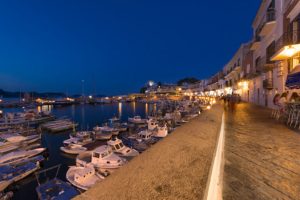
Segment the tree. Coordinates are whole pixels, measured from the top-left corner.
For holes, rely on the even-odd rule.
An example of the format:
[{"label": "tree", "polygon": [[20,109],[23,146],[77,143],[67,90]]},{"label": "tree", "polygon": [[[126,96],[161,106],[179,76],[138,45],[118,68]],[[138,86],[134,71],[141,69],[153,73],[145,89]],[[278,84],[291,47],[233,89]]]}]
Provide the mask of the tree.
[{"label": "tree", "polygon": [[184,78],[178,81],[177,84],[177,85],[182,86],[184,83],[193,84],[199,81],[197,78],[191,77],[187,77],[185,78]]},{"label": "tree", "polygon": [[144,94],[146,92],[147,88],[148,87],[143,87],[139,90],[141,91],[139,92]]}]

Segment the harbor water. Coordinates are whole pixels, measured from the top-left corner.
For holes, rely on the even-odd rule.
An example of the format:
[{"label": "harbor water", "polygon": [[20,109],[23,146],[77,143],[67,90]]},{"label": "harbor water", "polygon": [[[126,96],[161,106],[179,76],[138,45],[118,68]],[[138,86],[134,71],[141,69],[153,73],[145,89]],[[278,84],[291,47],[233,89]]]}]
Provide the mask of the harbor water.
[{"label": "harbor water", "polygon": [[[128,118],[137,115],[144,117],[157,108],[155,104],[149,104],[132,102],[130,103],[119,103],[96,105],[91,105],[87,104],[83,105],[75,105],[63,107],[41,106],[36,109],[41,110],[49,110],[58,118],[68,118],[78,123],[77,130],[92,130],[93,127],[97,125],[101,125],[114,116],[119,117],[122,121],[126,122]],[[49,158],[43,162],[42,170],[57,165],[61,164],[61,166],[58,175],[62,180],[66,180],[65,175],[69,166],[75,165],[75,156],[65,154],[60,151],[63,140],[68,139],[71,131],[53,134],[53,133],[42,132],[42,146],[48,148],[49,154]],[[31,199],[29,200],[37,199],[37,195],[35,189],[38,183],[34,174],[16,183],[10,188],[14,193],[13,199]],[[22,108],[13,108],[9,109],[4,109],[4,112],[11,112],[22,111]]]}]

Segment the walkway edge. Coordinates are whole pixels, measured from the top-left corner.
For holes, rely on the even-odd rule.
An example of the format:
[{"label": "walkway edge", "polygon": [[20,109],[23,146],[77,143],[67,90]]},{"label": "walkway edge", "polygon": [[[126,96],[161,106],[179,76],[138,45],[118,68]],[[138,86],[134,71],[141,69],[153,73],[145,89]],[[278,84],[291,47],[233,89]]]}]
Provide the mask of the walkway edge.
[{"label": "walkway edge", "polygon": [[223,111],[222,117],[222,121],[220,129],[220,131],[217,144],[216,149],[209,176],[208,183],[205,194],[203,200],[222,200],[222,192],[223,180],[224,160],[224,153],[225,133],[225,114]]}]

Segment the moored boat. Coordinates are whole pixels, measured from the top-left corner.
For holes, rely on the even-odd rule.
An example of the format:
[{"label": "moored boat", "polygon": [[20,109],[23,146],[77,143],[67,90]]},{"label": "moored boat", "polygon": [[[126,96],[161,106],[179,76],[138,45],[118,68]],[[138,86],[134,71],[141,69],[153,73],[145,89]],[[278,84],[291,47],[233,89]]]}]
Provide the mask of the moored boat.
[{"label": "moored boat", "polygon": [[142,124],[147,123],[147,119],[143,119],[139,116],[135,116],[132,118],[128,118],[128,122],[136,124]]},{"label": "moored boat", "polygon": [[88,148],[83,147],[82,145],[74,144],[70,144],[65,146],[60,147],[60,150],[64,152],[65,153],[70,154],[74,154],[74,155],[82,153],[88,150],[86,149]]},{"label": "moored boat", "polygon": [[129,157],[133,157],[139,155],[139,152],[134,149],[128,147],[123,144],[122,140],[118,139],[119,138],[115,138],[113,139],[108,141],[107,144],[111,147],[113,152],[119,154],[120,156]]},{"label": "moored boat", "polygon": [[11,164],[19,163],[22,162],[27,159],[27,158],[36,156],[36,155],[40,154],[46,150],[46,148],[35,148],[37,149],[27,150],[20,150],[11,152],[4,155],[0,156],[0,166]]},{"label": "moored boat", "polygon": [[104,179],[104,177],[98,173],[96,171],[93,165],[88,165],[84,167],[70,166],[66,174],[66,179],[74,186],[83,190],[87,190],[93,186],[95,184],[100,181]]},{"label": "moored boat", "polygon": [[86,165],[91,163],[94,167],[98,168],[107,169],[115,169],[120,167],[124,165],[125,164],[125,160],[121,158],[117,155],[113,153],[111,147],[110,147],[106,145],[101,145],[103,146],[98,147],[92,151],[83,153],[78,155],[76,159],[76,165],[79,166],[86,166]]},{"label": "moored boat", "polygon": [[94,133],[96,141],[97,140],[108,140],[112,137],[113,133],[111,131],[107,131],[102,128],[102,127],[97,126],[93,128]]},{"label": "moored boat", "polygon": [[1,166],[0,169],[0,191],[2,191],[8,187],[9,185],[22,179],[29,175],[35,171],[39,169],[40,165],[40,161],[42,161],[44,159],[40,156],[38,156],[34,158],[30,160],[32,161],[22,163],[17,165],[9,165]]},{"label": "moored boat", "polygon": [[[37,179],[38,185],[36,188],[36,191],[40,200],[68,200],[73,198],[79,194],[79,192],[73,186],[66,182],[61,180],[56,177],[59,171],[61,165],[57,165],[41,171],[35,173]],[[41,183],[39,178],[40,174],[46,175],[48,171],[51,171],[55,169],[57,169],[56,174],[54,178],[51,178],[47,177],[45,182]]]}]

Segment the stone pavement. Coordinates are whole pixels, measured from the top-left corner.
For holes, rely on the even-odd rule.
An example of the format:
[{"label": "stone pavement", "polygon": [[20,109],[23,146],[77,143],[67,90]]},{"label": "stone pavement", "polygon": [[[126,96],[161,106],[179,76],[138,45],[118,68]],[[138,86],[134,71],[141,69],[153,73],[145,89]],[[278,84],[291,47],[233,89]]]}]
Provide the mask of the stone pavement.
[{"label": "stone pavement", "polygon": [[233,112],[231,109],[226,111],[225,144],[225,159],[223,187],[223,197],[225,200],[230,199],[245,200],[249,199],[253,200],[268,199],[300,199],[300,132],[289,129],[282,123],[270,118],[270,110],[268,109],[245,103],[237,104]]}]

